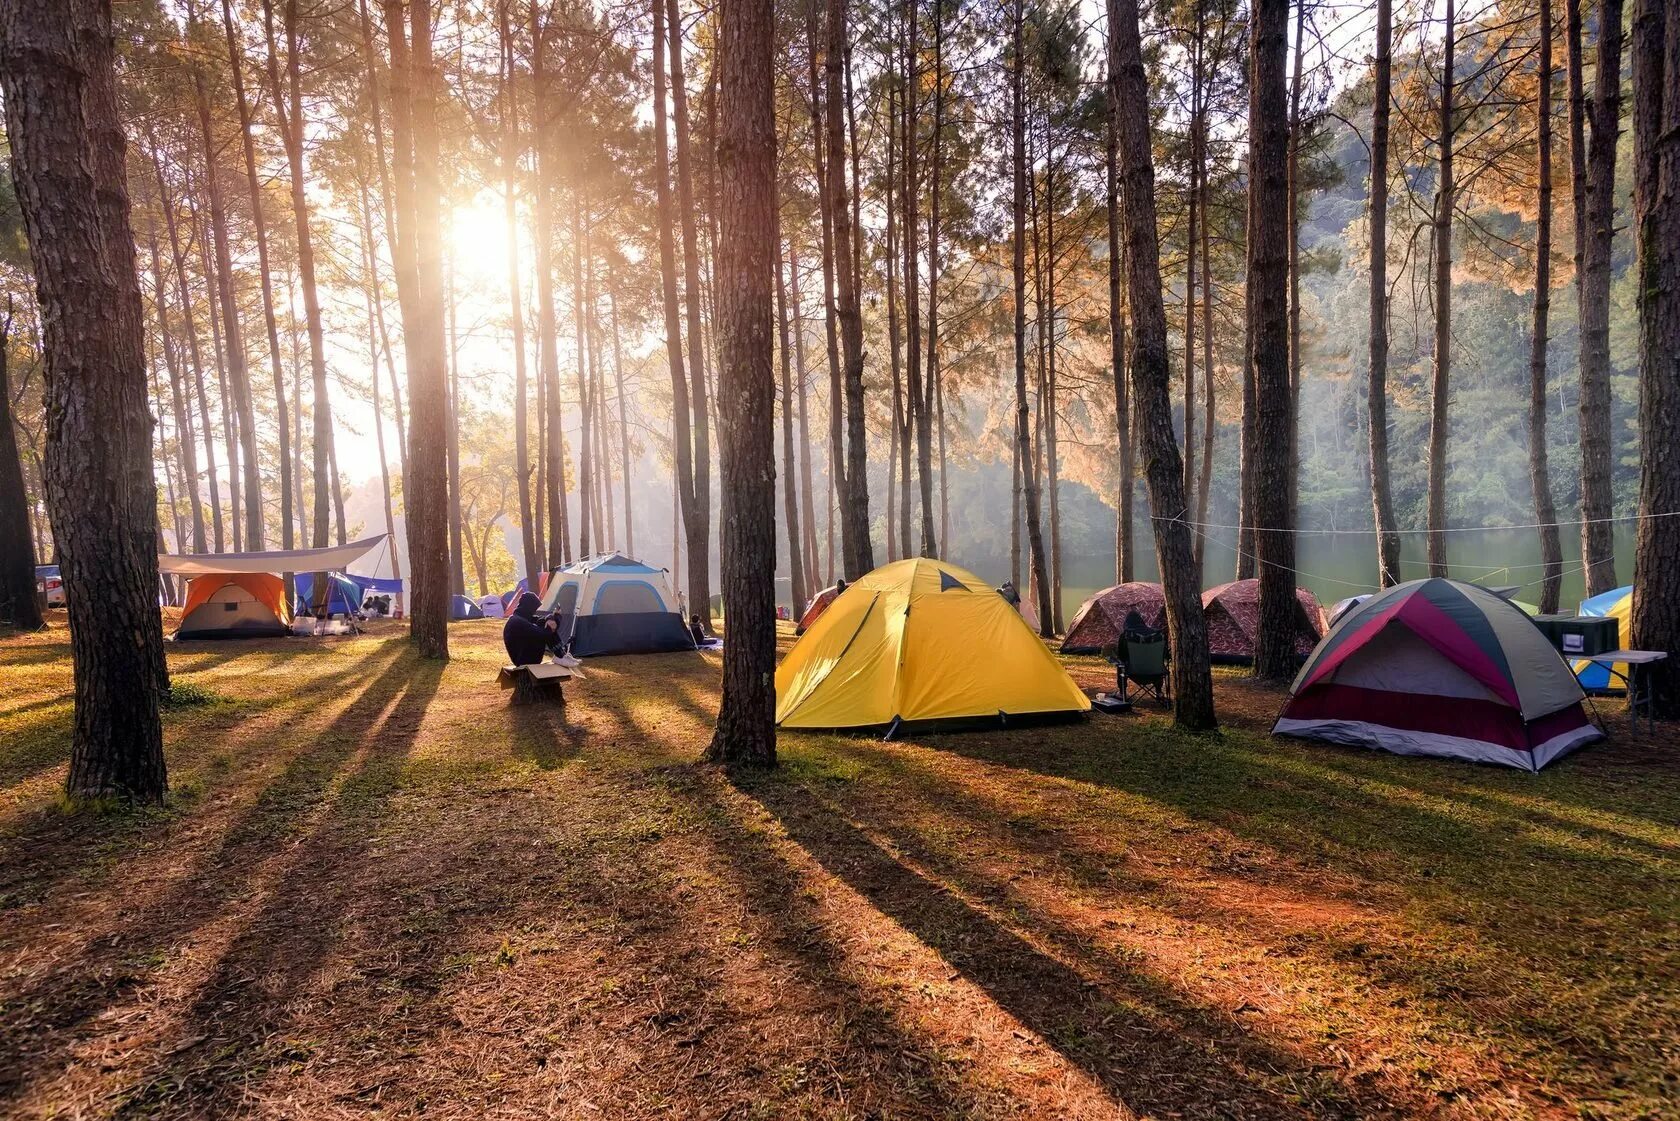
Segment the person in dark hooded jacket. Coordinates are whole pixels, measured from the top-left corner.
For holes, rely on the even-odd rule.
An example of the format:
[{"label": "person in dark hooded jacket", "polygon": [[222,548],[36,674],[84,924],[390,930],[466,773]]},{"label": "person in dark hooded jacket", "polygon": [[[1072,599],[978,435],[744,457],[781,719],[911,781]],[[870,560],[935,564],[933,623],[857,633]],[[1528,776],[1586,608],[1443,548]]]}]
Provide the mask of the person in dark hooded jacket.
[{"label": "person in dark hooded jacket", "polygon": [[511,664],[518,666],[540,664],[554,637],[554,623],[552,619],[539,619],[537,613],[540,606],[540,599],[533,593],[525,592],[520,597],[513,611],[505,620],[503,634],[504,642]]}]

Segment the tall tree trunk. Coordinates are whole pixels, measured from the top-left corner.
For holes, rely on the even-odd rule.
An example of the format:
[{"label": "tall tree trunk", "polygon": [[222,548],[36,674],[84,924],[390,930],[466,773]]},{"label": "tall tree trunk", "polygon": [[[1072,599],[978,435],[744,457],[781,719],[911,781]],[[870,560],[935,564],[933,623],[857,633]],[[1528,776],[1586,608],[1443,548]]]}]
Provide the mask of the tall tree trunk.
[{"label": "tall tree trunk", "polygon": [[502,146],[501,156],[504,184],[504,209],[507,239],[508,277],[515,371],[515,456],[524,576],[533,588],[539,568],[539,553],[532,502],[529,445],[529,393],[518,234],[517,184],[519,172],[518,114],[514,78],[515,52],[509,16],[509,0],[499,0],[497,14],[501,56],[499,103]]},{"label": "tall tree trunk", "polygon": [[[1201,85],[1201,29],[1198,23],[1191,54],[1190,104],[1188,126],[1190,142],[1187,153],[1185,209],[1187,221],[1183,348],[1183,372],[1184,490],[1187,510],[1195,506],[1196,388],[1195,382],[1196,348],[1196,257],[1199,248],[1197,174]],[[1198,531],[1192,538],[1192,564],[1200,579],[1203,559],[1203,537]],[[1199,18],[1201,6],[1198,1],[1197,12]]]},{"label": "tall tree trunk", "polygon": [[[1257,562],[1255,501],[1259,422],[1253,351],[1254,336],[1252,315],[1245,314],[1242,378],[1242,411],[1240,437],[1239,489],[1239,510],[1235,575],[1238,580],[1250,579],[1256,575]],[[1245,220],[1245,246],[1251,247],[1254,239],[1253,209],[1250,205]]]},{"label": "tall tree trunk", "polygon": [[689,400],[693,410],[693,504],[685,523],[689,556],[690,611],[700,615],[703,627],[710,628],[710,537],[711,515],[709,415],[706,353],[702,330],[700,273],[688,107],[682,45],[683,37],[677,0],[666,0],[673,129],[676,148],[677,191],[683,244],[685,298],[689,360],[692,383]]},{"label": "tall tree trunk", "polygon": [[571,216],[573,317],[575,330],[576,372],[580,417],[578,472],[579,517],[578,522],[578,552],[580,557],[591,555],[591,529],[592,513],[590,497],[593,485],[593,449],[591,417],[593,404],[588,383],[589,353],[586,323],[588,298],[585,281],[582,199],[574,197]]},{"label": "tall tree trunk", "polygon": [[1433,218],[1435,327],[1428,456],[1427,511],[1427,555],[1431,577],[1449,576],[1446,542],[1446,486],[1451,354],[1452,232],[1455,199],[1454,164],[1456,138],[1454,73],[1456,46],[1455,0],[1446,0],[1443,35],[1438,146],[1438,176]]},{"label": "tall tree trunk", "polygon": [[[828,556],[825,584],[833,584],[833,535],[834,505],[849,501],[845,446],[844,384],[841,363],[837,313],[833,226],[833,200],[828,189],[830,155],[826,152],[823,84],[819,76],[820,58],[818,0],[807,0],[807,52],[809,64],[809,95],[814,176],[821,226],[821,264],[825,336],[829,376],[828,409],[828,488],[831,492],[827,507],[828,522],[825,545]],[[842,521],[842,535],[850,535],[849,523]],[[843,557],[851,555],[849,546],[842,546]]]},{"label": "tall tree trunk", "polygon": [[[685,371],[675,257],[666,100],[665,49],[666,0],[652,0],[654,33],[654,112],[656,143],[656,186],[664,329],[672,385],[674,486],[683,526],[689,529],[688,544],[695,540],[694,527],[702,516],[696,509],[699,500],[695,483],[688,376]],[[690,613],[709,615],[708,604],[693,597],[705,593],[705,577],[695,578],[696,558],[691,554],[689,581]],[[677,557],[681,550],[673,529],[673,573],[679,571]],[[704,570],[708,560],[703,552],[697,557],[697,566]]]},{"label": "tall tree trunk", "polygon": [[[190,411],[181,386],[182,379],[168,323],[167,282],[158,264],[155,229],[150,237],[158,297],[160,325],[164,335],[165,352],[168,357],[174,418],[187,496],[192,505],[192,549],[194,553],[206,553],[206,539],[194,433]],[[165,183],[155,145],[155,139],[151,139],[150,156],[158,189],[158,205],[164,212],[172,240],[176,242],[173,205]],[[175,262],[178,278],[184,279],[184,267],[176,244]],[[184,308],[190,307],[190,297],[183,282],[181,286]],[[190,337],[193,330],[189,317],[187,328]]]},{"label": "tall tree trunk", "polygon": [[783,271],[780,209],[779,205],[775,216],[777,253],[775,282],[776,320],[780,366],[782,413],[781,419],[783,514],[788,549],[791,597],[795,616],[799,614],[807,598],[796,473],[793,418],[795,413],[790,332],[787,311],[787,292]]},{"label": "tall tree trunk", "polygon": [[1287,170],[1289,137],[1285,82],[1288,0],[1255,0],[1250,17],[1251,70],[1249,120],[1249,187],[1250,226],[1248,302],[1258,415],[1253,509],[1260,599],[1254,670],[1257,678],[1288,679],[1297,665],[1295,641],[1299,611],[1294,580],[1294,526],[1290,523],[1289,460],[1293,413],[1289,372],[1287,287],[1289,219]]},{"label": "tall tree trunk", "polygon": [[225,551],[225,536],[218,469],[209,408],[209,399],[205,389],[204,367],[196,318],[193,307],[186,255],[176,222],[174,206],[159,174],[159,179],[167,232],[170,239],[189,347],[189,354],[193,371],[193,388],[197,399],[206,457],[207,486],[211,511],[211,541],[217,554]]},{"label": "tall tree trunk", "polygon": [[1377,0],[1369,200],[1369,356],[1367,396],[1369,415],[1369,456],[1379,584],[1385,588],[1400,582],[1400,546],[1391,491],[1387,415],[1388,310],[1386,256],[1387,235],[1389,132],[1391,91],[1392,0]]},{"label": "tall tree trunk", "polygon": [[448,489],[447,515],[450,541],[449,583],[452,595],[465,596],[465,550],[467,538],[463,525],[463,511],[460,490],[460,411],[457,303],[455,293],[452,221],[443,242],[448,245],[445,286],[447,343],[446,450]]},{"label": "tall tree trunk", "polygon": [[912,472],[910,451],[911,405],[904,395],[903,342],[899,312],[899,274],[902,264],[898,226],[898,209],[904,193],[901,182],[903,164],[898,155],[904,133],[902,105],[902,57],[898,51],[898,31],[889,7],[889,73],[887,97],[888,134],[884,193],[886,258],[885,275],[888,344],[892,385],[892,410],[886,495],[886,550],[889,563],[908,554],[910,535],[910,491]]},{"label": "tall tree trunk", "polygon": [[1552,202],[1552,0],[1541,0],[1539,6],[1539,59],[1537,80],[1538,196],[1536,221],[1533,322],[1529,366],[1528,461],[1543,568],[1540,610],[1548,615],[1558,610],[1562,578],[1561,542],[1549,476],[1547,448],[1547,354],[1551,281],[1550,274]]},{"label": "tall tree trunk", "polygon": [[[291,427],[286,400],[283,362],[280,350],[276,311],[269,262],[268,238],[261,183],[257,170],[250,107],[243,74],[243,50],[236,32],[230,0],[221,0],[223,23],[229,53],[230,69],[241,125],[241,136],[249,204],[258,255],[258,266],[275,404],[282,547],[289,550],[295,546],[293,518],[291,463]],[[260,516],[260,498],[254,505]],[[257,485],[248,479],[248,488]]]},{"label": "tall tree trunk", "polygon": [[1058,311],[1055,282],[1057,251],[1055,229],[1054,152],[1048,149],[1047,135],[1045,209],[1046,242],[1047,252],[1044,264],[1044,280],[1048,312],[1048,329],[1042,344],[1047,357],[1041,417],[1044,430],[1044,452],[1048,492],[1051,629],[1055,634],[1063,632],[1062,589],[1062,550],[1059,493],[1059,460],[1058,423],[1059,395],[1057,369]]},{"label": "tall tree trunk", "polygon": [[1167,346],[1167,332],[1161,282],[1147,90],[1136,0],[1108,0],[1119,164],[1131,332],[1129,363],[1152,513],[1157,557],[1165,597],[1175,721],[1183,729],[1206,730],[1216,727],[1205,621],[1201,607],[1199,582],[1191,568],[1191,531],[1183,520],[1186,510],[1179,453],[1174,437]]},{"label": "tall tree trunk", "polygon": [[1126,372],[1126,331],[1122,277],[1123,272],[1119,183],[1118,140],[1116,122],[1119,112],[1115,56],[1116,25],[1111,13],[1106,34],[1106,72],[1105,173],[1108,249],[1108,318],[1111,335],[1110,356],[1115,398],[1117,483],[1116,490],[1116,582],[1130,582],[1134,576],[1133,511],[1134,471],[1131,425]]},{"label": "tall tree trunk", "polygon": [[788,239],[790,301],[793,308],[795,375],[798,382],[801,514],[801,520],[804,530],[804,565],[810,592],[820,590],[817,574],[817,550],[814,508],[814,492],[809,425],[808,381],[804,343],[805,339],[803,305],[799,283],[799,263],[797,242],[791,235]]},{"label": "tall tree trunk", "polygon": [[243,552],[243,525],[240,515],[240,478],[238,464],[236,412],[231,404],[220,324],[215,301],[216,272],[210,254],[201,215],[189,190],[189,215],[193,229],[193,241],[198,245],[200,274],[205,280],[207,301],[210,305],[208,316],[211,334],[211,358],[214,363],[221,418],[221,430],[228,469],[229,515],[233,551]]},{"label": "tall tree trunk", "polygon": [[628,434],[627,403],[624,379],[623,354],[616,295],[618,283],[609,272],[608,296],[613,338],[614,372],[617,401],[620,469],[623,480],[625,547],[630,556],[636,556],[633,517],[633,491],[630,460],[630,443]]},{"label": "tall tree trunk", "polygon": [[1582,552],[1587,596],[1598,595],[1615,587],[1612,475],[1614,451],[1612,438],[1609,333],[1610,286],[1614,236],[1616,147],[1621,123],[1622,0],[1602,0],[1599,8],[1596,74],[1590,107],[1591,141],[1586,154],[1584,228],[1580,273],[1578,279],[1580,338],[1580,411]]},{"label": "tall tree trunk", "polygon": [[1302,102],[1307,0],[1295,0],[1295,37],[1289,99],[1289,138],[1287,170],[1288,244],[1288,328],[1290,413],[1287,498],[1289,505],[1288,521],[1292,530],[1298,525],[1299,503],[1300,445],[1299,405],[1301,377],[1300,250],[1300,149],[1304,139],[1305,124],[1302,117]]},{"label": "tall tree trunk", "polygon": [[728,515],[722,522],[722,590],[730,634],[724,653],[722,702],[708,757],[717,761],[772,765],[775,761],[775,555],[771,269],[776,257],[776,148],[774,110],[773,8],[771,0],[736,0],[723,8],[719,55],[721,128],[717,146],[719,180],[718,313],[721,467]]},{"label": "tall tree trunk", "polygon": [[393,143],[396,153],[397,234],[405,266],[411,266],[412,295],[404,308],[404,333],[412,414],[405,499],[411,594],[410,632],[422,657],[447,659],[449,606],[446,449],[447,398],[442,269],[440,156],[436,118],[436,95],[439,79],[433,62],[430,0],[408,0],[412,44],[404,41],[403,0],[386,0],[387,26],[394,84]]},{"label": "tall tree trunk", "polygon": [[[927,314],[926,328],[927,358],[923,373],[924,391],[919,414],[918,449],[923,515],[923,556],[939,556],[938,542],[944,540],[944,526],[937,534],[934,528],[931,449],[931,428],[937,418],[940,378],[938,333],[942,181],[942,135],[944,127],[944,0],[933,0],[934,25],[933,96],[932,130],[929,139],[931,151],[929,183]],[[942,422],[940,436],[943,443]]]},{"label": "tall tree trunk", "polygon": [[[228,380],[238,429],[240,477],[239,483],[230,478],[230,488],[235,491],[235,506],[244,509],[244,547],[260,551],[265,541],[260,469],[257,456],[247,358],[233,287],[233,272],[218,152],[212,127],[207,89],[202,65],[196,62],[191,67],[199,129],[205,155],[207,191],[214,244],[217,293],[226,348]],[[195,4],[187,3],[188,27],[199,23]]]},{"label": "tall tree trunk", "polygon": [[378,291],[377,250],[373,235],[367,182],[364,176],[358,183],[368,325],[369,332],[371,401],[374,415],[376,442],[380,466],[384,520],[392,566],[392,577],[398,580],[402,578],[395,533],[393,495],[384,432],[383,412],[379,386],[379,368],[382,332],[376,329],[380,296]]},{"label": "tall tree trunk", "polygon": [[287,82],[282,86],[275,35],[272,0],[263,0],[264,26],[268,50],[267,71],[275,115],[287,155],[295,226],[298,280],[302,295],[310,353],[314,414],[312,436],[313,495],[312,546],[319,548],[329,544],[330,489],[333,430],[328,386],[322,316],[316,277],[304,156],[298,8],[297,0],[285,0],[284,22],[287,50]]},{"label": "tall tree trunk", "polygon": [[[1196,520],[1203,527],[1208,521],[1213,471],[1216,413],[1216,388],[1214,376],[1213,345],[1214,332],[1213,307],[1215,296],[1211,249],[1211,193],[1208,172],[1207,111],[1204,107],[1198,168],[1199,179],[1199,208],[1202,215],[1201,230],[1202,295],[1203,413],[1200,479],[1197,489]],[[1199,560],[1196,569],[1198,578],[1205,579],[1205,567]],[[1198,532],[1197,541],[1203,540]]]},{"label": "tall tree trunk", "polygon": [[1029,581],[1036,595],[1041,636],[1051,637],[1050,587],[1047,575],[1041,526],[1039,486],[1032,464],[1031,425],[1026,386],[1026,268],[1025,264],[1027,188],[1026,155],[1026,110],[1024,98],[1024,0],[1014,0],[1011,24],[1011,107],[1013,188],[1012,193],[1013,225],[1012,255],[1014,302],[1015,439],[1023,484],[1030,571]]},{"label": "tall tree trunk", "polygon": [[[845,103],[842,87],[842,69],[848,35],[847,0],[828,0],[827,45],[825,61],[827,175],[826,192],[829,196],[836,283],[836,310],[844,358],[844,392],[847,444],[844,476],[847,482],[846,499],[841,510],[846,576],[857,580],[874,567],[868,500],[866,425],[863,377],[864,356],[861,305],[861,284],[852,243],[854,232],[846,181]],[[906,269],[907,316],[912,344],[916,343],[913,310],[909,303],[916,282]],[[910,392],[916,391],[916,361],[912,358],[908,375]],[[911,227],[904,231],[907,247],[914,241]],[[906,163],[914,140],[906,136]]]},{"label": "tall tree trunk", "polygon": [[554,568],[571,561],[570,532],[565,499],[565,458],[558,351],[558,328],[554,296],[553,215],[556,208],[555,183],[558,173],[554,140],[553,97],[546,68],[547,32],[542,23],[537,0],[531,0],[532,43],[531,66],[534,95],[532,118],[536,152],[536,254],[540,393],[544,401],[543,494],[547,512],[548,540],[547,567]]},{"label": "tall tree trunk", "polygon": [[124,139],[117,103],[110,7],[101,0],[66,0],[52,4],[0,0],[0,74],[13,181],[30,250],[44,332],[45,490],[66,593],[75,701],[66,789],[72,799],[114,797],[145,803],[162,802],[167,783],[159,710],[160,692],[168,688],[158,594],[156,486],[152,474],[143,317],[124,171]]},{"label": "tall tree trunk", "polygon": [[[20,630],[36,630],[45,625],[35,587],[35,556],[30,526],[29,503],[12,413],[8,360],[13,317],[12,302],[8,296],[4,321],[0,321],[0,621],[8,622]],[[198,551],[202,551],[203,526],[201,516],[196,520]],[[160,296],[163,290],[159,274],[160,315],[167,315]],[[178,379],[171,365],[172,383],[178,386]],[[177,403],[177,424],[181,412]]]},{"label": "tall tree trunk", "polygon": [[1680,593],[1664,576],[1680,563],[1680,520],[1666,515],[1680,508],[1680,462],[1670,451],[1680,440],[1680,282],[1680,124],[1680,14],[1662,0],[1636,0],[1632,42],[1634,162],[1634,206],[1640,322],[1640,429],[1645,453],[1641,458],[1640,499],[1630,646],[1670,652],[1669,660],[1654,666],[1654,708],[1667,719],[1680,712],[1680,676],[1672,664],[1680,646]]}]

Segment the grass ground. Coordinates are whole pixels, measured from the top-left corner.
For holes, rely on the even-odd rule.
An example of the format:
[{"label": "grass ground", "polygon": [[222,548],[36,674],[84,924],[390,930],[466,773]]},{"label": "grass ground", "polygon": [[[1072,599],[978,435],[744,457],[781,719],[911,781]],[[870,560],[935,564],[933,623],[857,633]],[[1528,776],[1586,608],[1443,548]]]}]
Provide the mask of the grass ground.
[{"label": "grass ground", "polygon": [[[179,645],[170,666],[197,702],[167,712],[171,805],[146,813],[68,812],[59,801],[70,712],[65,631],[0,639],[0,1115],[819,1118],[1677,1117],[1680,1088],[1680,741],[1618,735],[1535,776],[1444,761],[1403,759],[1273,739],[1263,734],[1282,697],[1233,676],[1219,679],[1222,735],[1184,737],[1156,713],[1057,727],[931,736],[907,742],[784,733],[780,771],[735,777],[697,764],[719,688],[717,655],[598,660],[560,712],[509,708],[491,678],[501,659],[495,623],[459,623],[446,668],[416,660],[391,623],[360,639]],[[1075,659],[1074,676],[1095,689],[1104,667]]]}]

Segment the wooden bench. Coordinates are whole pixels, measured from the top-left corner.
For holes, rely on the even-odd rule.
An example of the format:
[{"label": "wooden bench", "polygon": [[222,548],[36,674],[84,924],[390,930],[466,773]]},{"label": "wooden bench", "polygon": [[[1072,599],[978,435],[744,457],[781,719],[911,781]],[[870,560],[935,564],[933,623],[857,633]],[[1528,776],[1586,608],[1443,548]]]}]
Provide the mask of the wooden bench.
[{"label": "wooden bench", "polygon": [[496,680],[503,689],[512,691],[511,704],[516,706],[537,703],[554,702],[564,707],[563,682],[575,676],[571,668],[550,662],[524,666],[503,665]]}]

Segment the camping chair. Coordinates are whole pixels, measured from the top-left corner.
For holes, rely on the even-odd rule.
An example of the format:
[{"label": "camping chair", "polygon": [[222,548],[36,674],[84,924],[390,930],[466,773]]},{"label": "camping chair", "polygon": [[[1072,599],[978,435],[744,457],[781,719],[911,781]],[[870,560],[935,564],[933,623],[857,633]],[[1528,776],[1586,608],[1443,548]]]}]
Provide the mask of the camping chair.
[{"label": "camping chair", "polygon": [[1159,702],[1165,704],[1170,694],[1170,682],[1167,665],[1167,643],[1164,633],[1156,631],[1145,633],[1128,633],[1119,648],[1121,661],[1117,662],[1118,681],[1122,693],[1130,700],[1130,686],[1135,684],[1141,692],[1150,694]]}]

